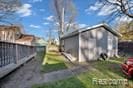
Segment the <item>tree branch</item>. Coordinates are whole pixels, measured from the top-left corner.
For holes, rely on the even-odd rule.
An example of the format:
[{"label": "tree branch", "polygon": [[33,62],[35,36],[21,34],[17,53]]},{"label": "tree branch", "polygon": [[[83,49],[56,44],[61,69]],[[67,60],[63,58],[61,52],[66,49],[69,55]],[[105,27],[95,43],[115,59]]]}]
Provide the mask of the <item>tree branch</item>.
[{"label": "tree branch", "polygon": [[127,4],[131,3],[129,4],[133,4],[133,3],[130,2],[132,1],[128,0],[120,0],[112,1],[112,2],[109,0],[102,0],[102,2],[108,4],[113,5],[119,7],[120,7],[120,11],[124,14],[131,18],[133,18],[133,14],[132,11],[130,11],[133,7],[133,6],[127,7]]}]

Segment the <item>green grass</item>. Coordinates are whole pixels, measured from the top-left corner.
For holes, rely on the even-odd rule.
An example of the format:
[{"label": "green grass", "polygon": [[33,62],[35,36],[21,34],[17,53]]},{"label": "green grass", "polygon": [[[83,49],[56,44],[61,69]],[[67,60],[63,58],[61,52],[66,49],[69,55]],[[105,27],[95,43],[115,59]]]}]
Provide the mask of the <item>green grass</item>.
[{"label": "green grass", "polygon": [[71,78],[65,80],[61,80],[57,82],[44,84],[40,85],[34,85],[33,88],[85,88],[83,84],[81,83],[79,79],[75,77],[71,77]]},{"label": "green grass", "polygon": [[[124,79],[126,78],[124,74],[123,74],[121,70],[120,65],[121,62],[118,60],[111,60],[107,61],[102,61],[92,62],[91,65],[92,66],[96,69],[94,69],[86,73],[84,73],[78,76],[78,80],[79,78],[81,82],[82,80],[83,85],[84,83],[85,88],[129,88],[131,87],[126,87],[126,85],[120,85],[122,84],[114,85],[99,85],[95,83],[92,82],[93,78],[100,79]],[[127,86],[132,86],[131,88],[133,87],[133,81],[129,80],[129,85]]]},{"label": "green grass", "polygon": [[90,62],[90,65],[95,68],[93,69],[92,70],[81,74],[77,76],[72,77],[67,79],[62,80],[51,83],[46,83],[32,86],[34,87],[32,88],[133,88],[133,80],[128,80],[129,84],[127,85],[120,84],[116,85],[99,85],[95,83],[94,84],[92,78],[101,79],[125,79],[126,77],[122,72],[120,66],[120,64],[125,60],[122,58],[118,59],[115,59],[106,61],[102,61]]},{"label": "green grass", "polygon": [[47,53],[46,53],[45,57],[43,61],[41,71],[46,73],[49,72],[55,71],[67,68],[67,67],[64,62],[64,57],[58,52],[52,51]]}]

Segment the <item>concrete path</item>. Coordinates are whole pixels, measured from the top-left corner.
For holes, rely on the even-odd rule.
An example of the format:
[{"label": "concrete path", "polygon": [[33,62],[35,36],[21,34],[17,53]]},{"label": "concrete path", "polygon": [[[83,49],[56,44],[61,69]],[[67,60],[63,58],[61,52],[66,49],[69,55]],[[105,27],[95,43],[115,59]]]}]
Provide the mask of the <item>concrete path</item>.
[{"label": "concrete path", "polygon": [[56,71],[44,74],[44,81],[42,81],[46,83],[47,82],[51,82],[63,79],[68,78],[73,76],[78,75],[81,73],[85,72],[91,69],[90,66],[77,66],[79,67],[68,68],[68,69]]},{"label": "concrete path", "polygon": [[64,70],[56,71],[44,74],[44,82],[47,83],[45,82],[50,82],[59,80],[67,78],[72,76],[72,72],[70,70],[66,69]]}]

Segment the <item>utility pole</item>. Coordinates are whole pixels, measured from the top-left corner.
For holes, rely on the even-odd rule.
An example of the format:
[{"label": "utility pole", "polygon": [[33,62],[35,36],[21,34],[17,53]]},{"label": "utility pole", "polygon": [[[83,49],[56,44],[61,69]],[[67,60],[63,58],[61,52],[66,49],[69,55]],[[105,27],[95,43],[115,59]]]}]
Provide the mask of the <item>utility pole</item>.
[{"label": "utility pole", "polygon": [[59,35],[59,44],[60,42],[59,47],[59,51],[62,51],[62,46],[61,35],[65,34],[64,33],[64,7],[62,7],[61,14],[61,27]]},{"label": "utility pole", "polygon": [[62,24],[61,27],[61,34],[65,33],[64,32],[64,7],[62,7],[61,18],[62,23],[61,21]]}]

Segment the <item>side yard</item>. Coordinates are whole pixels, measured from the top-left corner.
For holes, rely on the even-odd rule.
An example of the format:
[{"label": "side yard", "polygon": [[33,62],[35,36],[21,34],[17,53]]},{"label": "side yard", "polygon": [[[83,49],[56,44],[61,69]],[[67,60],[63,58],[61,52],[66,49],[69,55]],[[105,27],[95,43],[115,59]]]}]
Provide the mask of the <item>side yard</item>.
[{"label": "side yard", "polygon": [[[44,58],[44,54],[43,52],[39,52],[36,58],[35,58],[28,62],[5,78],[0,82],[0,88],[10,88],[8,87],[17,88],[31,88],[32,85],[32,88],[133,88],[133,80],[128,80],[128,84],[121,83],[111,84],[104,84],[99,80],[102,79],[108,80],[111,79],[117,80],[119,79],[126,80],[126,76],[122,73],[120,65],[124,60],[124,58],[113,58],[107,61],[99,61],[89,62],[86,66],[86,63],[76,63],[76,65],[72,63],[65,59],[66,58],[57,51],[51,51],[47,53],[46,53]],[[92,69],[90,69],[85,72],[79,73],[81,74],[76,74],[76,75],[72,73],[72,75],[62,80],[60,80],[52,82],[45,82],[47,81],[45,77],[46,77],[46,74],[48,74],[59,71],[65,70],[69,71],[68,70],[76,66],[76,67],[81,65],[84,65],[84,68],[92,67]],[[99,84],[94,80],[96,80],[101,84]],[[79,70],[84,69],[82,68],[78,69]],[[76,71],[78,70],[74,70],[72,71]],[[60,76],[59,74],[58,76]],[[56,76],[55,78],[57,78]]]},{"label": "side yard", "polygon": [[[106,61],[99,61],[91,62],[88,64],[94,68],[92,69],[87,72],[82,73],[66,79],[57,81],[56,82],[52,82],[40,84],[34,84],[32,88],[62,88],[133,88],[133,80],[128,80],[128,84],[125,83],[125,86],[124,83],[109,84],[103,85],[105,84],[100,84],[94,83],[93,79],[102,79],[109,80],[111,79],[116,80],[123,79],[121,80],[126,80],[126,76],[122,73],[120,65],[124,60],[124,58],[113,58],[113,59]],[[65,69],[69,67],[70,69],[70,64],[68,67],[68,64],[64,62],[64,58],[60,53],[56,52],[50,52],[46,54],[47,60],[45,60],[45,62],[42,66],[42,72],[49,72],[58,70]]]}]

